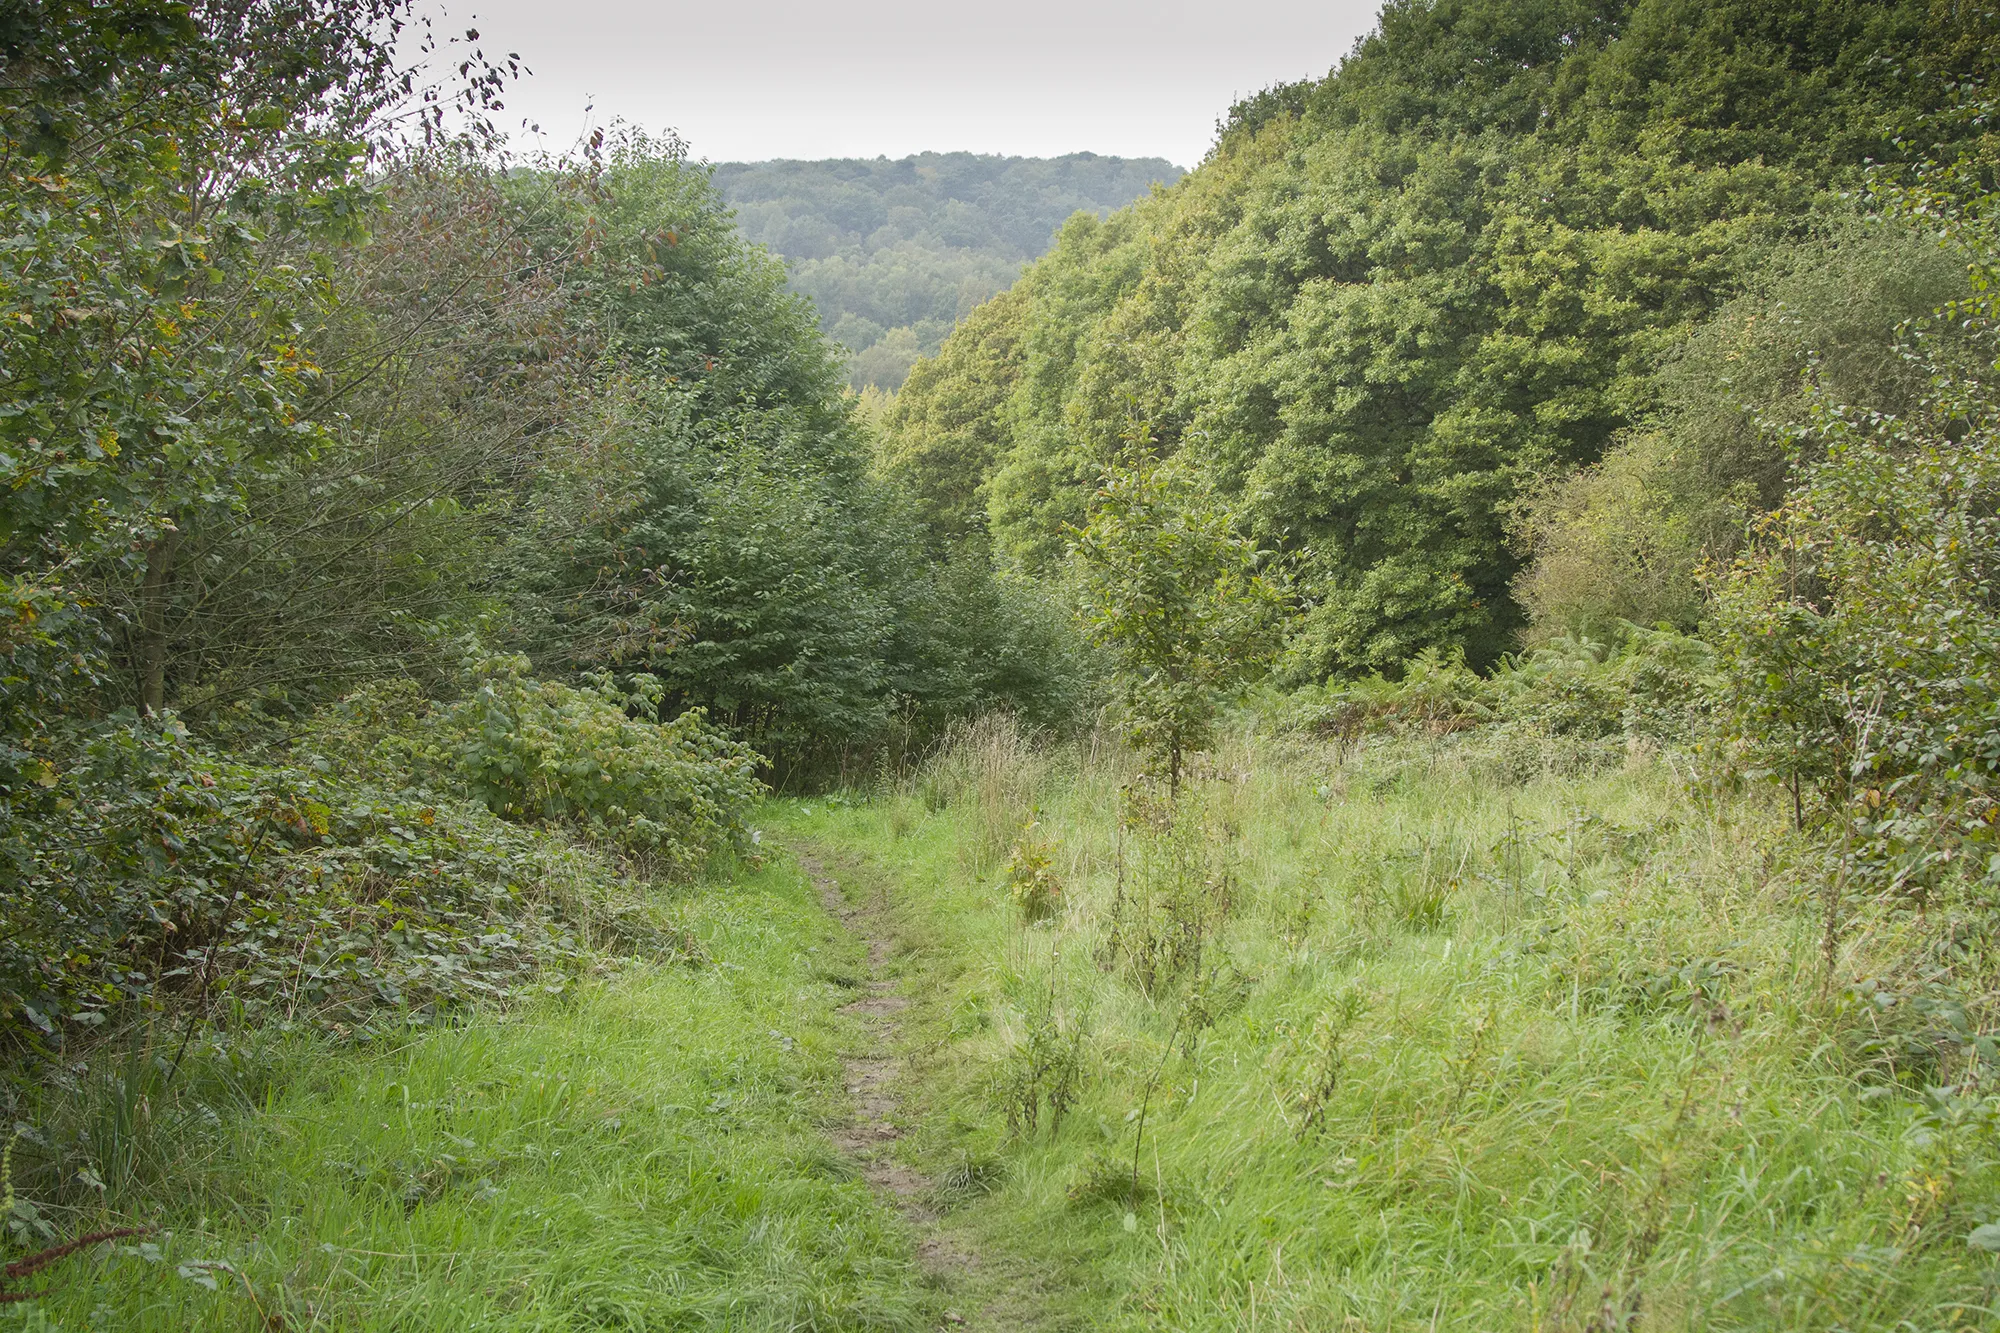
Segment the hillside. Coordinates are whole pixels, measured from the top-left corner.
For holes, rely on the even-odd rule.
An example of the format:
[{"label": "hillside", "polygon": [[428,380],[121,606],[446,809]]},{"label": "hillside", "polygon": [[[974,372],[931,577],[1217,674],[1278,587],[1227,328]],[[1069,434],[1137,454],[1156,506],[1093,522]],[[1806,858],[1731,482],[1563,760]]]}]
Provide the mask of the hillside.
[{"label": "hillside", "polygon": [[[1599,460],[1624,433],[1655,418],[1676,391],[1658,377],[1696,330],[1736,297],[1768,295],[1775,274],[1844,267],[1861,287],[1883,287],[1868,336],[1880,346],[1898,321],[1948,298],[1953,263],[1906,255],[1814,254],[1852,213],[1865,162],[1899,158],[1895,127],[1946,96],[1942,76],[1990,64],[1978,17],[1921,4],[1826,0],[1799,8],[1688,0],[1597,6],[1396,0],[1351,58],[1323,81],[1273,89],[1234,107],[1212,157],[1173,188],[1104,219],[1078,218],[1006,296],[974,312],[935,358],[917,365],[887,425],[899,482],[924,497],[935,533],[983,530],[1027,569],[1052,569],[1133,409],[1237,503],[1259,539],[1296,557],[1311,609],[1293,637],[1299,679],[1388,668],[1431,646],[1487,663],[1515,645],[1527,617],[1511,586],[1524,558],[1512,515],[1537,486]],[[1680,394],[1712,405],[1723,390],[1713,379]],[[1759,482],[1774,497],[1768,458]]]},{"label": "hillside", "polygon": [[1171,184],[1183,173],[1165,159],[1124,159],[1085,153],[1042,159],[931,152],[898,159],[723,163],[714,168],[713,182],[736,211],[740,232],[787,260],[792,289],[814,300],[826,335],[850,350],[852,383],[895,389],[916,356],[933,354],[958,320],[1016,279],[1022,264],[1046,251],[1058,227],[1076,212],[1107,213],[1143,196],[1155,182]]}]

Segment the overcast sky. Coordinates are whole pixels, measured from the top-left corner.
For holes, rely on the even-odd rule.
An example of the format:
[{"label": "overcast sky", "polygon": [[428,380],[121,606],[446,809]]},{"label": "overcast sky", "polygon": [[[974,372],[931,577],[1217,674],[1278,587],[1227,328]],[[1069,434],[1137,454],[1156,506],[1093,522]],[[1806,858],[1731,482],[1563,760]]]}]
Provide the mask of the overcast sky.
[{"label": "overcast sky", "polygon": [[677,129],[697,156],[716,161],[888,155],[939,149],[1044,156],[1083,150],[1122,156],[1157,156],[1192,167],[1212,141],[1214,123],[1235,98],[1278,82],[1325,75],[1371,25],[1380,0],[1237,0],[1233,3],[1030,0],[972,6],[908,0],[718,0],[696,4],[639,0],[426,0],[445,28],[477,27],[488,56],[517,50],[534,73],[509,93],[506,123],[539,122],[547,148],[567,147],[586,126],[622,117],[652,130]]}]

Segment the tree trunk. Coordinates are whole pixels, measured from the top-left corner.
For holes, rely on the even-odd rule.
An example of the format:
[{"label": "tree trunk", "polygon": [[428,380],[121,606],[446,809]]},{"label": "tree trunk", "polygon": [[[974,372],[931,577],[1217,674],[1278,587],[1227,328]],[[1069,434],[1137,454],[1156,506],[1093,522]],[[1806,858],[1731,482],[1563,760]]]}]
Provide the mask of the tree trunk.
[{"label": "tree trunk", "polygon": [[159,714],[165,703],[167,644],[167,605],[171,587],[174,555],[180,534],[178,529],[170,525],[147,546],[147,559],[139,610],[140,629],[137,659],[141,711],[149,716]]}]

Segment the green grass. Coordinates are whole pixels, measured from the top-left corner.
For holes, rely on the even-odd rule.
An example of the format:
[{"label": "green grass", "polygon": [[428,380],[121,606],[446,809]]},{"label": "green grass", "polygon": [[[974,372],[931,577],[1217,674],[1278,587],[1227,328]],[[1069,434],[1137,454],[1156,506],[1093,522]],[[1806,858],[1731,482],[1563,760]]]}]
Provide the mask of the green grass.
[{"label": "green grass", "polygon": [[[197,1045],[169,1086],[162,1080],[179,1032],[122,1054],[114,1050],[27,1114],[77,1151],[23,1175],[24,1202],[38,1177],[74,1206],[42,1210],[61,1235],[135,1219],[161,1228],[147,1242],[71,1260],[48,1275],[52,1294],[35,1309],[0,1306],[0,1318],[73,1329],[911,1329],[932,1327],[940,1298],[921,1280],[904,1227],[833,1152],[821,1128],[842,1106],[843,981],[856,971],[855,945],[829,924],[796,868],[786,863],[690,892],[677,914],[708,947],[709,963],[628,970],[539,1004],[355,1050],[269,1034]],[[69,1176],[86,1164],[106,1182],[104,1203]]]},{"label": "green grass", "polygon": [[[1909,1330],[1991,1328],[2000,1271],[1967,1235],[2000,1216],[2000,1114],[1951,1029],[1962,997],[1977,1028],[1990,959],[1976,935],[1940,947],[1938,919],[1853,902],[1830,977],[1822,952],[1822,863],[1761,797],[1691,788],[1664,759],[1581,777],[1506,778],[1474,740],[1373,742],[1359,753],[1270,740],[1235,742],[1192,789],[1170,834],[1125,819],[1118,756],[1034,752],[989,726],[879,797],[772,802],[763,821],[778,840],[827,858],[850,897],[884,891],[902,941],[905,1154],[936,1180],[947,1226],[980,1260],[945,1292],[922,1276],[907,1227],[830,1148],[824,1127],[843,1111],[839,1051],[861,1039],[839,1010],[868,968],[790,861],[687,891],[667,912],[705,944],[705,963],[624,968],[542,1002],[360,1047],[257,1028],[198,1042],[169,1081],[179,1029],[111,1044],[16,1113],[38,1130],[17,1152],[16,1253],[33,1246],[34,1209],[58,1236],[137,1219],[161,1228],[147,1240],[78,1257],[50,1273],[46,1301],[0,1308],[0,1324],[81,1329],[925,1329],[952,1303],[1012,1329]],[[1028,923],[1005,883],[1012,849],[1025,835],[1058,883],[1053,916]]]},{"label": "green grass", "polygon": [[[1829,984],[1820,950],[1819,865],[1760,797],[1702,794],[1660,760],[1586,777],[1501,781],[1470,744],[1379,741],[1358,756],[1309,746],[1237,745],[1190,799],[1179,843],[1126,833],[1121,948],[1111,947],[1121,851],[1117,765],[1032,755],[989,732],[892,795],[866,803],[807,802],[784,813],[783,829],[898,887],[919,1126],[905,1149],[922,1167],[985,1177],[992,1192],[968,1192],[952,1224],[1054,1277],[1073,1326],[1163,1329],[1990,1329],[2000,1271],[1966,1236],[2000,1214],[1994,1104],[1926,1024],[1913,963],[1930,939],[1916,916],[1856,904]],[[1002,883],[1008,844],[1035,809],[1067,892],[1052,923],[1023,923]],[[1036,1064],[1074,1040],[1082,1093],[1056,1131],[1021,1124]],[[1198,933],[1211,912],[1200,964],[1177,978],[1135,967],[1133,943]],[[1871,979],[1910,997],[1888,1012],[1856,996]]]}]

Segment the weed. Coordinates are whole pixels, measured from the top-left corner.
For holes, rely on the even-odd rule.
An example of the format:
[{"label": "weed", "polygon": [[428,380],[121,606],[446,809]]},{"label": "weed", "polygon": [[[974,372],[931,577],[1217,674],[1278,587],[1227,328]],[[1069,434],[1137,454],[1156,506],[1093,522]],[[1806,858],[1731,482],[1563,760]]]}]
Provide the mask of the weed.
[{"label": "weed", "polygon": [[1420,935],[1441,932],[1448,922],[1451,903],[1466,881],[1473,854],[1470,846],[1453,836],[1435,839],[1427,837],[1420,846],[1406,850],[1390,863],[1388,898],[1395,919],[1402,927]]},{"label": "weed", "polygon": [[1282,914],[1277,925],[1278,934],[1288,948],[1294,950],[1301,948],[1310,936],[1326,893],[1324,883],[1316,876],[1302,880],[1292,901]]},{"label": "weed", "polygon": [[1052,964],[1047,987],[1039,988],[1027,1016],[1024,1038],[1011,1049],[1000,1083],[1000,1094],[1009,1134],[1030,1135],[1045,1123],[1052,1139],[1058,1132],[1064,1117],[1075,1104],[1083,1089],[1087,1023],[1059,1005],[1057,991],[1059,969]]},{"label": "weed", "polygon": [[1006,1175],[1005,1164],[997,1158],[961,1150],[953,1161],[937,1177],[932,1193],[942,1207],[957,1207],[990,1193],[1004,1181]]},{"label": "weed", "polygon": [[970,834],[962,850],[968,870],[974,876],[989,873],[1007,854],[1018,831],[1029,819],[1035,793],[1047,775],[1047,763],[1034,748],[1030,737],[1010,714],[993,714],[971,722],[954,722],[918,774],[918,784],[925,806],[935,813],[950,809],[961,812],[961,826]]},{"label": "weed", "polygon": [[1177,1018],[1174,1026],[1162,1048],[1160,1058],[1146,1084],[1138,1107],[1127,1115],[1135,1124],[1129,1195],[1130,1205],[1136,1209],[1140,1196],[1140,1168],[1149,1112],[1161,1078],[1172,1055],[1186,1017],[1185,1010]]},{"label": "weed", "polygon": [[1309,1033],[1291,1043],[1294,1050],[1295,1071],[1291,1080],[1291,1100],[1298,1119],[1294,1134],[1298,1139],[1319,1131],[1336,1092],[1345,1063],[1342,1047],[1345,1038],[1366,1010],[1368,1001],[1360,991],[1350,988],[1343,991],[1333,1004],[1316,1017]]},{"label": "weed", "polygon": [[1023,920],[1031,924],[1048,920],[1060,910],[1063,894],[1062,881],[1053,868],[1054,846],[1038,834],[1042,827],[1039,821],[1031,821],[1023,829],[1013,845],[1005,871],[1007,891]]},{"label": "weed", "polygon": [[1191,1051],[1197,1037],[1221,1019],[1242,1007],[1256,988],[1256,978],[1245,974],[1226,958],[1206,966],[1194,975],[1182,994],[1179,1010],[1184,1041]]},{"label": "weed", "polygon": [[1190,784],[1175,802],[1129,801],[1126,827],[1134,854],[1130,862],[1129,886],[1121,892],[1111,930],[1141,990],[1152,995],[1200,972],[1209,943],[1230,917],[1237,899],[1237,881],[1226,855],[1226,845],[1210,821],[1205,787]]},{"label": "weed", "polygon": [[1447,881],[1426,873],[1421,873],[1413,877],[1397,876],[1392,880],[1391,901],[1396,919],[1411,931],[1421,934],[1438,932],[1445,926],[1451,887]]},{"label": "weed", "polygon": [[1142,1178],[1135,1179],[1130,1162],[1093,1151],[1083,1162],[1064,1192],[1065,1199],[1072,1205],[1112,1204],[1135,1211],[1153,1192]]},{"label": "weed", "polygon": [[[1667,751],[1613,768],[1493,784],[1488,739],[1476,728],[1345,741],[1339,782],[1329,781],[1330,748],[1290,734],[1281,748],[1253,740],[1202,777],[1169,803],[1112,755],[1044,773],[1036,835],[1064,847],[1064,910],[1051,930],[1023,933],[1015,906],[965,870],[969,804],[892,844],[873,816],[829,835],[864,841],[903,877],[918,984],[934,988],[940,1024],[922,1076],[951,1153],[1016,1127],[1008,1171],[966,1216],[1097,1295],[1077,1316],[1091,1327],[1245,1328],[1254,1293],[1261,1327],[1532,1327],[1576,1333],[1700,1322],[1729,1328],[1930,1327],[1924,1312],[1990,1302],[1991,1257],[1965,1240],[2000,1215],[2000,1134],[1985,1127],[1994,940],[1973,905],[1932,904],[1967,921],[1934,949],[1911,916],[1849,893],[1839,988],[1822,1000],[1821,907],[1779,804],[1752,792],[1690,791],[1681,758]],[[1043,1128],[1074,1014],[1089,1014],[1089,1073],[1066,1098],[1062,1135],[1025,1134],[1029,1103]],[[1005,1011],[1018,986],[1012,1038],[956,1015]],[[1138,1227],[1167,1180],[1180,1206]],[[1099,965],[1064,970],[1056,960],[1081,948]]]},{"label": "weed", "polygon": [[1496,1009],[1490,1003],[1473,1024],[1463,1043],[1449,1063],[1450,1099],[1444,1118],[1447,1123],[1457,1121],[1467,1097],[1483,1070],[1496,1019]]},{"label": "weed", "polygon": [[[13,1284],[32,1276],[70,1256],[100,1244],[150,1233],[155,1229],[149,1226],[124,1226],[98,1229],[65,1242],[46,1245],[0,1269],[0,1304],[12,1304],[36,1300],[48,1293],[8,1290]],[[15,1146],[23,1135],[18,1127],[0,1150],[0,1218],[4,1218],[16,1239],[31,1236],[46,1240],[54,1231],[39,1215],[38,1211],[15,1196],[13,1162]]]}]

